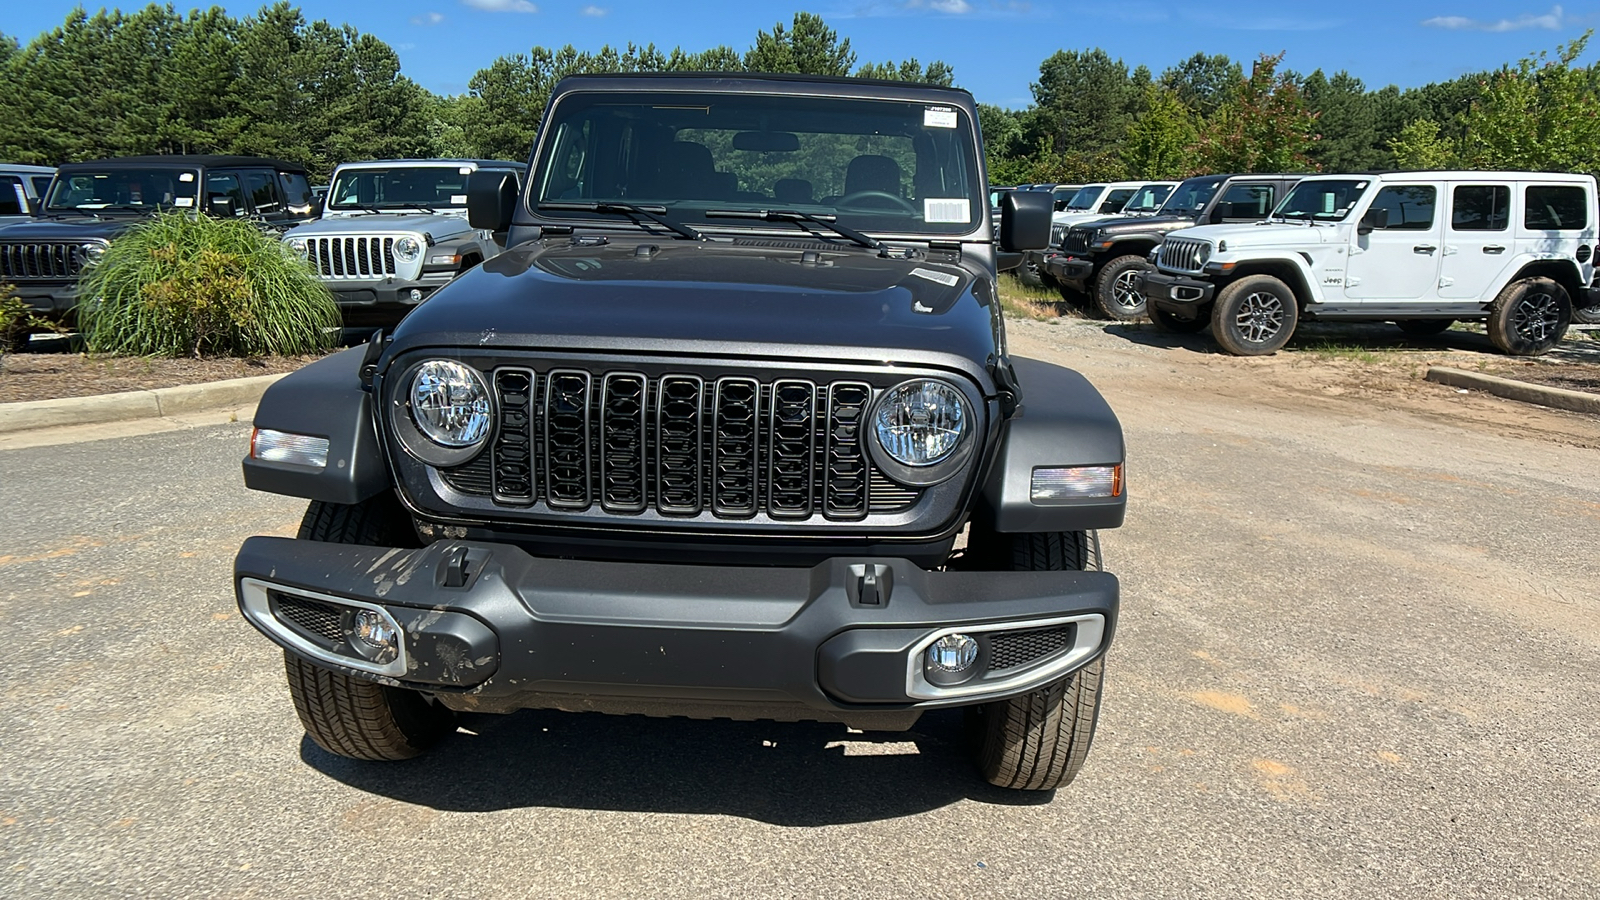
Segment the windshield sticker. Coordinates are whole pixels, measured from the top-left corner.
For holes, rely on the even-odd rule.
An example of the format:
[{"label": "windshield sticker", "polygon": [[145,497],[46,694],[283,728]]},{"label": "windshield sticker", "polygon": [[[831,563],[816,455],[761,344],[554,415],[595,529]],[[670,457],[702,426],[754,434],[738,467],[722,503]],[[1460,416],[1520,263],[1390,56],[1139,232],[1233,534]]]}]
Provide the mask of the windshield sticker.
[{"label": "windshield sticker", "polygon": [[961,280],[956,275],[918,267],[912,270],[910,274],[918,277],[944,285],[948,287],[954,286]]},{"label": "windshield sticker", "polygon": [[930,223],[964,223],[970,221],[970,204],[968,198],[924,198],[924,221]]},{"label": "windshield sticker", "polygon": [[188,207],[192,206],[194,202],[194,198],[190,197],[178,197],[174,199],[174,206],[179,207]]},{"label": "windshield sticker", "polygon": [[471,175],[473,172],[473,168],[469,166],[462,166],[458,168],[458,174],[467,175]]},{"label": "windshield sticker", "polygon": [[451,205],[463,205],[467,203],[467,194],[453,194],[449,196]]},{"label": "windshield sticker", "polygon": [[195,178],[194,174],[186,172],[184,173],[180,173],[179,178],[179,182],[193,182]]},{"label": "windshield sticker", "polygon": [[957,128],[957,113],[953,108],[945,107],[930,107],[925,109],[924,118],[924,127],[935,128]]}]

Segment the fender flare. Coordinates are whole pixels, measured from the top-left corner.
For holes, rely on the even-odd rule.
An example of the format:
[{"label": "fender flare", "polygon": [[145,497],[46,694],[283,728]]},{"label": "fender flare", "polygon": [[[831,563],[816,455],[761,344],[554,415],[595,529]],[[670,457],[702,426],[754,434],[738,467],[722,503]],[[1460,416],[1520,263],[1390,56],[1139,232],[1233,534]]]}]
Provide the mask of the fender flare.
[{"label": "fender flare", "polygon": [[258,460],[247,455],[242,463],[245,485],[252,490],[352,505],[391,488],[391,479],[373,421],[372,398],[361,383],[360,372],[368,347],[358,346],[333,354],[288,375],[272,384],[260,399],[254,419],[254,427],[324,438],[330,441],[326,467],[320,468]]}]

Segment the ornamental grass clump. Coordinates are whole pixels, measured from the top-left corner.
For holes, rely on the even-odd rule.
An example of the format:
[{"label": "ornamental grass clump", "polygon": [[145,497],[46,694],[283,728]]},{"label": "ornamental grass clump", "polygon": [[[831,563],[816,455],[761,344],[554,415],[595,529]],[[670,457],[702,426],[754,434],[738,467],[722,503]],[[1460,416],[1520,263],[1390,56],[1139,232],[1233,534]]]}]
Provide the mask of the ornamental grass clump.
[{"label": "ornamental grass clump", "polygon": [[225,220],[175,210],[155,217],[115,238],[101,258],[87,268],[81,282],[78,321],[90,353],[175,357],[289,355],[315,353],[333,346],[341,316],[331,295],[306,262],[292,253],[276,236],[245,220]]}]

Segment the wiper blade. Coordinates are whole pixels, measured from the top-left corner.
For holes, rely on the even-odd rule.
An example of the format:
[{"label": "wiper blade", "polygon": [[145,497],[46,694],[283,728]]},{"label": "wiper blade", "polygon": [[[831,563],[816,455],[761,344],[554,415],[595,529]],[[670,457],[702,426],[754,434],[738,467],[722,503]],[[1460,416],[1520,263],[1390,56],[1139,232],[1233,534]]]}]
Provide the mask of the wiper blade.
[{"label": "wiper blade", "polygon": [[557,210],[588,211],[606,214],[618,214],[643,217],[686,238],[697,241],[703,240],[703,236],[690,226],[669,221],[663,217],[667,211],[666,206],[590,201],[549,201],[538,204],[539,210]]},{"label": "wiper blade", "polygon": [[794,210],[707,210],[704,215],[709,218],[732,218],[753,219],[763,221],[782,221],[817,224],[829,229],[861,246],[871,249],[882,249],[881,242],[848,226],[838,223],[836,215],[815,214]]}]

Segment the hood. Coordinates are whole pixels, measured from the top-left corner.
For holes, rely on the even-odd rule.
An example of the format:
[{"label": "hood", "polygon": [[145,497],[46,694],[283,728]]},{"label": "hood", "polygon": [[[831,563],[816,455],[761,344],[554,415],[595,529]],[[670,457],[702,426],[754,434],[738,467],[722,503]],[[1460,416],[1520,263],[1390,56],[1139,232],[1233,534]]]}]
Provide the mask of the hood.
[{"label": "hood", "polygon": [[398,214],[381,214],[341,215],[323,218],[291,229],[285,233],[284,238],[377,233],[408,232],[426,235],[438,242],[473,230],[464,217],[439,213],[434,214],[422,213]]},{"label": "hood", "polygon": [[884,259],[867,249],[806,241],[756,238],[712,242],[616,240],[599,246],[562,237],[525,243],[484,263],[437,292],[408,315],[395,330],[393,347],[486,345],[797,357],[822,360],[852,357],[858,361],[917,360],[967,369],[976,376],[994,363],[1000,338],[991,281],[954,262]]},{"label": "hood", "polygon": [[0,228],[0,241],[19,241],[36,242],[110,240],[131,227],[144,221],[144,217],[124,215],[117,217],[100,218],[85,216],[76,216],[61,218],[22,218],[18,223]]},{"label": "hood", "polygon": [[1108,214],[1093,212],[1060,212],[1052,214],[1052,226],[1071,226],[1109,218]]},{"label": "hood", "polygon": [[1343,241],[1343,228],[1276,221],[1258,223],[1205,225],[1173,231],[1167,236],[1209,241],[1214,245],[1223,240],[1227,240],[1229,252],[1243,248],[1262,248],[1286,246],[1301,247],[1308,245]]},{"label": "hood", "polygon": [[1194,217],[1184,216],[1162,215],[1148,215],[1106,217],[1092,223],[1097,230],[1117,232],[1167,233],[1178,229],[1194,227],[1195,221]]}]

